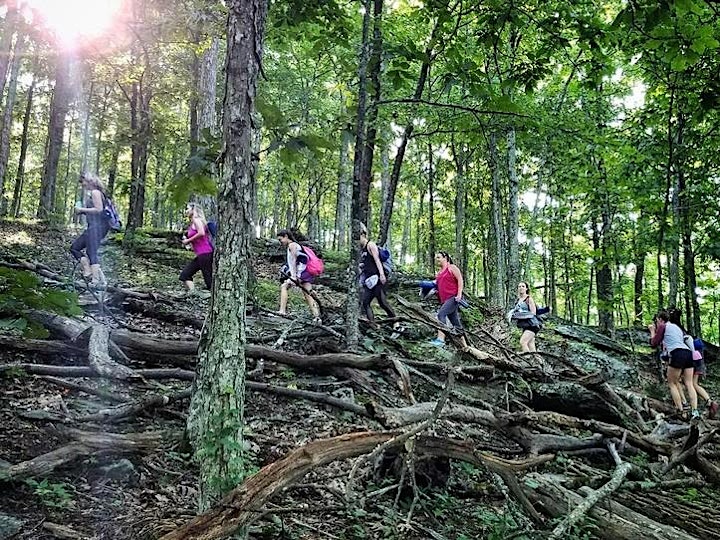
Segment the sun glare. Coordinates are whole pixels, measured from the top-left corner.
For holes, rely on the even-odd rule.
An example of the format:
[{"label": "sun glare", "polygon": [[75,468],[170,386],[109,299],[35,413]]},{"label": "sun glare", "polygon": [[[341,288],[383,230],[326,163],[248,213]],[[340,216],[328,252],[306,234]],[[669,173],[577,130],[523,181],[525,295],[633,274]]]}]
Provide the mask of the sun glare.
[{"label": "sun glare", "polygon": [[109,30],[120,14],[123,0],[26,0],[27,12],[33,23],[45,26],[54,34],[61,45],[68,46],[72,45],[83,39],[95,38]]}]

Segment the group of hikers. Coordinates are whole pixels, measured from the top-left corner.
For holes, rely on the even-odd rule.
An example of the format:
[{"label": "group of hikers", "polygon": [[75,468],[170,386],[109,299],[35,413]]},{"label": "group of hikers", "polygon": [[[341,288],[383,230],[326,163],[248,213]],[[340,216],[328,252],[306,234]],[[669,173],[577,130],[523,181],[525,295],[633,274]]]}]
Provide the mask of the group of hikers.
[{"label": "group of hikers", "polygon": [[[681,323],[682,312],[678,309],[670,308],[658,312],[649,328],[651,347],[662,347],[661,357],[667,360],[667,381],[674,405],[681,417],[699,417],[698,397],[702,398],[710,416],[715,417],[719,407],[699,382],[706,374],[702,341],[689,335]],[[102,240],[115,225],[117,214],[99,178],[87,172],[78,178],[85,195],[83,201],[75,207],[75,213],[86,215],[87,229],[72,242],[70,252],[80,265],[83,277],[91,288],[102,289],[107,285],[101,266],[98,251]],[[296,287],[302,291],[315,323],[321,323],[320,308],[312,293],[313,282],[322,270],[322,262],[309,247],[300,244],[292,231],[284,229],[277,232],[277,239],[286,251],[286,262],[281,271],[282,275],[278,314],[286,316],[289,290]],[[387,298],[388,271],[383,259],[383,249],[368,238],[367,228],[362,224],[357,242],[360,249],[359,287],[362,312],[369,322],[375,321],[371,303],[376,300],[389,318],[395,319],[396,315]],[[201,271],[207,290],[212,288],[214,231],[200,206],[191,202],[186,207],[187,228],[182,240],[183,246],[194,251],[195,257],[184,267],[179,277],[189,292],[194,292],[193,276]],[[440,250],[434,255],[439,270],[430,286],[439,299],[440,306],[436,317],[443,327],[451,327],[463,346],[467,346],[458,310],[463,305],[464,280],[460,268],[454,264],[449,253]],[[520,344],[522,352],[536,352],[535,338],[542,327],[537,304],[531,295],[528,283],[522,280],[517,287],[517,302],[507,317],[521,330]],[[438,347],[445,346],[446,332],[438,329],[437,336],[429,343]],[[392,326],[397,329],[398,321]]]},{"label": "group of hikers", "polygon": [[700,380],[706,376],[706,368],[703,356],[704,345],[701,339],[694,339],[686,330],[681,323],[682,311],[673,307],[658,312],[654,318],[653,323],[648,326],[650,333],[650,346],[655,347],[661,347],[660,356],[667,364],[666,377],[673,403],[680,417],[687,419],[699,417],[698,397],[702,398],[709,417],[714,418],[717,414],[719,406],[700,384]]}]

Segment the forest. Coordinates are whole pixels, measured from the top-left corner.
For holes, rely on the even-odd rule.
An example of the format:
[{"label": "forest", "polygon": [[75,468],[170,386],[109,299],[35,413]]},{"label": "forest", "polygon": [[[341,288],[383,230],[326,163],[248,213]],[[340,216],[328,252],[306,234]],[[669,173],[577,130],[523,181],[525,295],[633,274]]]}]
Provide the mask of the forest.
[{"label": "forest", "polygon": [[[720,445],[710,396],[686,418],[667,370],[647,343],[661,310],[679,313],[678,327],[703,345],[709,396],[720,393],[715,367],[720,339],[720,4],[701,0],[596,0],[503,2],[488,0],[3,0],[0,7],[0,415],[7,427],[0,442],[0,538],[568,538],[720,538]],[[461,324],[446,327],[436,298],[416,294],[421,283],[447,268],[458,274]],[[386,314],[366,310],[367,269],[376,245],[392,259],[375,290]],[[507,313],[518,301],[518,284],[525,284],[527,306],[545,309],[532,336]],[[91,253],[89,230],[111,205],[121,220]],[[324,271],[304,280],[293,265],[310,250],[324,260]]]}]

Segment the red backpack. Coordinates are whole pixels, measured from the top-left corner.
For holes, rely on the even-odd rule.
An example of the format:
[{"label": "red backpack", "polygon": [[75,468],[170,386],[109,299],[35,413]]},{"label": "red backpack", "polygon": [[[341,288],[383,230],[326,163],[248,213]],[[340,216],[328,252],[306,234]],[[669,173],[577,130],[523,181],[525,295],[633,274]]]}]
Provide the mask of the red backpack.
[{"label": "red backpack", "polygon": [[324,264],[323,260],[318,257],[310,247],[306,246],[302,246],[302,250],[308,256],[308,261],[306,265],[306,269],[310,275],[315,276],[315,277],[321,275],[324,271]]}]

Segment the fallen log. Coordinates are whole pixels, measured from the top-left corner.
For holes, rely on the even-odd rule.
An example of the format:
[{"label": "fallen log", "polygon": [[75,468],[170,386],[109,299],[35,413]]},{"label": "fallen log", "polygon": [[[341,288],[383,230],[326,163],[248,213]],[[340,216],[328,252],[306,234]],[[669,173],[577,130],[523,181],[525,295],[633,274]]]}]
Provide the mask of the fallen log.
[{"label": "fallen log", "polygon": [[102,377],[126,380],[133,378],[139,377],[133,370],[114,361],[110,358],[109,349],[109,331],[107,327],[102,325],[93,325],[88,344],[88,361],[92,370]]},{"label": "fallen log", "polygon": [[92,455],[109,454],[126,454],[155,448],[165,441],[179,440],[181,433],[171,434],[167,432],[154,432],[130,434],[92,433],[68,428],[65,432],[76,441],[44,454],[0,470],[0,479],[6,481],[39,476],[46,476],[59,467],[69,464],[80,458],[86,458]]},{"label": "fallen log", "polygon": [[0,337],[0,348],[6,349],[8,348],[47,355],[55,355],[63,357],[73,356],[74,357],[85,357],[87,353],[83,349],[55,340],[48,340],[21,338],[17,338],[4,335]]},{"label": "fallen log", "polygon": [[120,421],[130,417],[134,417],[143,412],[152,408],[165,406],[183,399],[189,398],[192,394],[191,389],[186,389],[181,391],[166,395],[152,395],[136,401],[126,403],[112,407],[101,409],[93,413],[82,416],[74,417],[75,422],[89,422],[112,423]]},{"label": "fallen log", "polygon": [[622,483],[632,467],[630,463],[621,461],[613,444],[611,442],[609,449],[616,463],[616,468],[608,482],[597,490],[592,490],[578,506],[572,510],[552,532],[549,538],[556,540],[564,538],[569,529],[579,522],[587,514],[589,510],[601,500],[607,497],[618,489]]},{"label": "fallen log", "polygon": [[[362,432],[348,434],[309,443],[291,452],[284,458],[266,466],[233,490],[210,510],[198,516],[179,528],[163,536],[160,540],[209,540],[226,538],[250,522],[271,497],[298,481],[311,470],[338,460],[347,459],[369,453],[375,448],[398,436],[400,432]],[[486,466],[490,459],[494,459],[493,465],[500,467],[514,466],[522,470],[546,461],[536,459],[529,462],[518,462],[480,455],[472,450],[472,445],[456,441],[447,441],[446,445],[436,438],[417,437],[416,450],[440,457],[446,457],[464,460],[477,465]]]},{"label": "fallen log", "polygon": [[[0,373],[16,370],[25,372],[29,374],[76,378],[83,377],[99,377],[98,373],[88,367],[64,366],[45,365],[26,363],[15,363],[0,365]],[[193,381],[195,377],[195,372],[176,368],[168,369],[143,369],[133,370],[138,377],[146,379],[176,379]]]},{"label": "fallen log", "polygon": [[[655,521],[618,503],[606,500],[591,508],[588,513],[598,527],[593,528],[593,534],[605,540],[701,540],[678,528]],[[530,500],[541,507],[547,514],[553,517],[565,516],[568,511],[580,505],[584,500],[583,496],[556,483],[553,478],[539,474],[531,474],[526,477],[523,489]]]}]

